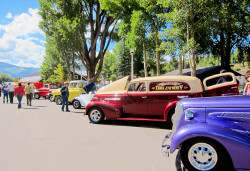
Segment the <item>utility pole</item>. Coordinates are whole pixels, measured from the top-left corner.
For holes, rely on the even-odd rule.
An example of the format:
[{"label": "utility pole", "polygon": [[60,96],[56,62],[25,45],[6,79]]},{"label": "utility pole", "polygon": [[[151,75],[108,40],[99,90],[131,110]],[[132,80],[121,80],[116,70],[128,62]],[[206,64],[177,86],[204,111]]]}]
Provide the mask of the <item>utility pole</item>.
[{"label": "utility pole", "polygon": [[133,60],[134,52],[132,48],[130,49],[131,57],[131,80],[133,80],[134,76],[134,71],[133,64]]}]

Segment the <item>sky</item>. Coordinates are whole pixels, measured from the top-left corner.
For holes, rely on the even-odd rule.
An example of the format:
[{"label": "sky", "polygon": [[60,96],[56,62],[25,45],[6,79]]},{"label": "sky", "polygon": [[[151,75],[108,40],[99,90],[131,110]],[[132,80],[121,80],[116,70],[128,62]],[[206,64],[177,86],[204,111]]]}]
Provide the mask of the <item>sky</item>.
[{"label": "sky", "polygon": [[42,31],[38,26],[41,18],[38,14],[39,5],[37,0],[1,0],[0,13],[0,62],[4,62],[16,65],[22,67],[34,67],[39,68],[43,60],[44,51],[45,49],[44,45],[45,41],[45,35]]},{"label": "sky", "polygon": [[[0,13],[0,62],[3,62],[16,65],[22,67],[31,67],[40,68],[42,63],[45,50],[45,36],[44,32],[40,29],[38,25],[41,20],[41,18],[38,14],[39,5],[38,0],[1,0]],[[110,50],[114,48],[116,42],[112,42],[109,47]]]}]

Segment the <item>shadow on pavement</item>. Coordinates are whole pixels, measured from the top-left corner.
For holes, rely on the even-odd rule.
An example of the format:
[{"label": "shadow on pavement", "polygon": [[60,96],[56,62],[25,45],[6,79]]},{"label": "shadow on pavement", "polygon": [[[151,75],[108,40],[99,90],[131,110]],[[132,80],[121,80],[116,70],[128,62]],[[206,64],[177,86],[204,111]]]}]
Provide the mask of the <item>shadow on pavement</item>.
[{"label": "shadow on pavement", "polygon": [[138,127],[148,128],[165,129],[171,129],[168,125],[167,127],[167,123],[163,122],[159,122],[143,121],[128,121],[108,120],[104,120],[102,124],[102,125],[106,125],[121,126]]},{"label": "shadow on pavement", "polygon": [[23,107],[20,109],[40,109],[38,108],[30,107],[26,108],[28,107]]}]

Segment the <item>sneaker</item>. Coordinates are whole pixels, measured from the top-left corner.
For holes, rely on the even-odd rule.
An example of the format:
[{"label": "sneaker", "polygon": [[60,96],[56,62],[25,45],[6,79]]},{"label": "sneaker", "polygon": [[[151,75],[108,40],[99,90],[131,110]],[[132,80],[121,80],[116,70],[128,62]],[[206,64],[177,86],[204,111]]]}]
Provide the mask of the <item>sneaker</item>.
[{"label": "sneaker", "polygon": [[70,110],[66,110],[66,112],[70,112]]}]

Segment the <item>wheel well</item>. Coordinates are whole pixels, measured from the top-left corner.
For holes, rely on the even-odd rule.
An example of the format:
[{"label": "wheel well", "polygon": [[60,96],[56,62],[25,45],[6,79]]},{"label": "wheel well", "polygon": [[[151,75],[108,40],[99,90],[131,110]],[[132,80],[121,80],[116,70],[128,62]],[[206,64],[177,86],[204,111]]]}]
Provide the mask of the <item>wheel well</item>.
[{"label": "wheel well", "polygon": [[207,137],[206,137],[198,136],[200,137],[196,137],[186,140],[183,142],[182,143],[180,146],[183,144],[193,142],[191,141],[201,140],[205,140],[210,141],[214,143],[220,147],[222,150],[223,148],[223,150],[226,154],[232,166],[233,166],[233,163],[231,157],[228,152],[226,148],[218,141],[214,139]]},{"label": "wheel well", "polygon": [[88,115],[89,115],[89,111],[94,108],[97,108],[105,115],[103,111],[100,107],[94,106],[93,106],[89,108],[87,113],[85,114]]}]

